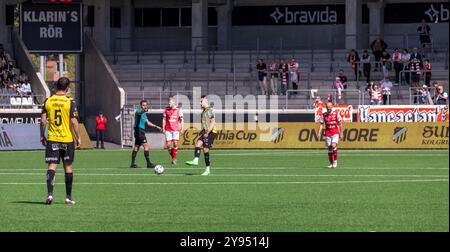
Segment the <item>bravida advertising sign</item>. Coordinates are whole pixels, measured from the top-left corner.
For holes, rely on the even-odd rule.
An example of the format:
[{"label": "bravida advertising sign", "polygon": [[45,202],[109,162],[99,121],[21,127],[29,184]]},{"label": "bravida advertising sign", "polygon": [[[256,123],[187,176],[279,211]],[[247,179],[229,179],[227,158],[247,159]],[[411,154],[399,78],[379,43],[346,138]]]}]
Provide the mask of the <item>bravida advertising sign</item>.
[{"label": "bravida advertising sign", "polygon": [[82,12],[81,4],[41,4],[23,3],[21,6],[21,37],[30,52],[35,53],[80,53],[83,51]]},{"label": "bravida advertising sign", "polygon": [[432,3],[430,2],[426,3],[422,2],[423,3],[399,3],[387,4],[384,11],[384,23],[421,23],[423,18],[427,23],[444,23],[449,22],[449,2],[436,2]]},{"label": "bravida advertising sign", "polygon": [[302,5],[280,6],[251,6],[235,7],[233,11],[232,21],[232,25],[236,26],[271,25],[315,25],[338,24],[345,24],[345,5],[341,4],[335,5]]},{"label": "bravida advertising sign", "polygon": [[407,123],[416,122],[448,122],[448,106],[442,105],[398,105],[386,106],[382,105],[378,106],[363,105],[358,107],[358,122],[409,122]]}]

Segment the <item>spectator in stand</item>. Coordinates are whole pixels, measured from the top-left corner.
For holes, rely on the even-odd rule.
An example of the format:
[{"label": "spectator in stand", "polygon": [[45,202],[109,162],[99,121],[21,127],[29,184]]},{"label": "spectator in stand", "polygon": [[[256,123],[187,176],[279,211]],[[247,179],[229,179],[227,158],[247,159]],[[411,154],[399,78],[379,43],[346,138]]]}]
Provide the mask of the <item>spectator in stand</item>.
[{"label": "spectator in stand", "polygon": [[388,78],[389,76],[389,71],[393,70],[392,69],[391,57],[389,53],[385,50],[382,53],[381,60],[383,75],[383,79]]},{"label": "spectator in stand", "polygon": [[280,90],[280,94],[282,95],[286,95],[286,90],[288,89],[289,77],[289,69],[288,65],[285,61],[285,59],[281,59],[278,69],[279,71],[281,83]]},{"label": "spectator in stand", "polygon": [[341,81],[340,77],[336,77],[336,80],[333,86],[334,89],[337,89],[337,100],[336,104],[340,103],[342,98],[342,91],[344,88],[344,87]]},{"label": "spectator in stand", "polygon": [[271,79],[270,80],[271,85],[271,90],[270,94],[275,95],[279,94],[278,93],[278,67],[276,62],[273,59],[269,66],[269,71]]},{"label": "spectator in stand", "polygon": [[348,61],[351,65],[353,72],[354,70],[355,77],[355,81],[358,81],[360,74],[358,68],[358,66],[360,62],[360,58],[358,54],[355,49],[352,49],[349,55],[348,54],[347,63]]},{"label": "spectator in stand", "polygon": [[418,48],[413,48],[413,51],[410,56],[410,61],[414,61],[412,60],[418,61],[421,65],[422,63],[422,55],[418,52]]},{"label": "spectator in stand", "polygon": [[314,105],[315,108],[323,108],[325,107],[325,103],[322,101],[320,96],[317,96],[315,101],[313,105]]},{"label": "spectator in stand", "polygon": [[[417,89],[418,103],[419,104],[429,104],[429,99],[430,95],[429,90],[427,85],[423,85],[420,89]],[[413,100],[417,100],[416,98]]]},{"label": "spectator in stand", "polygon": [[438,105],[447,105],[448,96],[447,92],[444,91],[444,87],[441,83],[439,86],[438,84],[436,91],[437,95],[435,97],[435,104]]},{"label": "spectator in stand", "polygon": [[400,81],[400,71],[402,71],[403,70],[402,57],[401,53],[400,53],[398,48],[395,48],[392,58],[395,74],[395,82],[393,82],[397,85],[399,85]]},{"label": "spectator in stand", "polygon": [[429,59],[425,59],[424,62],[424,70],[425,82],[425,86],[426,84],[429,88],[430,86],[430,84],[432,73],[431,74],[432,67],[430,62]]},{"label": "spectator in stand", "polygon": [[346,74],[345,76],[345,71],[342,69],[340,69],[338,77],[339,77],[344,89],[347,89],[347,79],[348,81]]},{"label": "spectator in stand", "polygon": [[409,70],[410,74],[411,74],[410,78],[412,81],[412,86],[415,87],[419,87],[419,83],[421,74],[422,60],[422,56],[418,53],[418,49],[414,47],[413,52],[410,57]]},{"label": "spectator in stand", "polygon": [[[403,50],[401,56],[401,61],[403,66],[404,74],[404,80],[409,86],[410,82],[410,78],[409,67],[410,56],[411,56],[406,48],[404,49]],[[402,82],[403,84],[403,79]]]},{"label": "spectator in stand", "polygon": [[27,81],[22,84],[21,85],[20,89],[19,90],[19,95],[22,96],[30,96],[32,94],[31,85],[28,81]]},{"label": "spectator in stand", "polygon": [[377,85],[372,85],[371,88],[371,99],[370,104],[373,105],[378,105],[380,104],[382,99],[381,92]]},{"label": "spectator in stand", "polygon": [[382,91],[381,89],[382,95],[382,100],[384,105],[391,105],[391,90],[393,86],[392,82],[388,79],[390,78],[385,78],[381,85]]},{"label": "spectator in stand", "polygon": [[98,150],[99,146],[99,141],[101,144],[101,148],[104,149],[104,132],[106,128],[107,119],[104,116],[102,112],[99,112],[98,116],[96,118],[96,147]]},{"label": "spectator in stand", "polygon": [[426,54],[428,52],[431,45],[431,37],[430,39],[431,34],[431,30],[430,26],[428,26],[425,19],[422,19],[422,24],[418,27],[417,32],[419,35],[420,42],[423,49]]},{"label": "spectator in stand", "polygon": [[[380,35],[377,35],[376,39],[372,42],[370,47],[375,57],[375,61],[379,63],[382,55],[382,52],[386,50],[388,46],[381,38]],[[373,71],[378,71],[378,67],[381,65],[378,63],[375,64],[375,70]]]},{"label": "spectator in stand", "polygon": [[[295,90],[297,90],[300,77],[299,74],[299,64],[296,60],[295,58],[292,58],[289,64],[290,80],[292,84],[292,88]],[[297,95],[297,92],[293,92],[294,95]]]},{"label": "spectator in stand", "polygon": [[268,91],[266,79],[266,75],[267,67],[263,59],[259,59],[256,67],[258,74],[258,79],[262,95],[267,95],[268,93]]},{"label": "spectator in stand", "polygon": [[366,81],[367,85],[370,81],[371,67],[370,59],[371,60],[370,56],[368,52],[368,50],[364,50],[361,61],[363,64],[363,73],[366,78]]}]

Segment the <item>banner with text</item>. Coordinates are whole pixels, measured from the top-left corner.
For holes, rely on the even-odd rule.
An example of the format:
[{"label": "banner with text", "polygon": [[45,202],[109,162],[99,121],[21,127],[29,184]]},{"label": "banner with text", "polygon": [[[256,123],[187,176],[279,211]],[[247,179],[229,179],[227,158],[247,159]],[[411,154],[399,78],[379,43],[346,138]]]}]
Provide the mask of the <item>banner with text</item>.
[{"label": "banner with text", "polygon": [[38,124],[0,124],[0,151],[9,150],[39,150],[44,149],[40,142],[40,129]]},{"label": "banner with text", "polygon": [[21,37],[30,52],[37,53],[80,53],[83,51],[82,12],[81,4],[41,4],[23,3],[21,6]]},{"label": "banner with text", "polygon": [[[333,107],[333,111],[337,110],[339,113],[341,117],[343,122],[352,122],[353,118],[353,109],[352,105],[334,105]],[[319,120],[323,113],[326,112],[326,107],[317,107],[319,108],[315,108],[315,122],[319,122]]]},{"label": "banner with text", "polygon": [[[437,123],[353,123],[343,123],[343,139],[340,140],[339,147],[342,149],[449,149],[449,124],[441,122]],[[281,149],[285,148],[298,149],[310,149],[325,148],[325,138],[318,133],[319,123],[278,123],[277,127],[267,127],[267,130],[254,129],[250,130],[246,126],[233,129],[226,129],[234,125],[221,125],[223,129],[218,131],[217,137],[214,142],[213,148],[238,149],[272,149]],[[192,128],[184,131],[180,138],[179,145],[183,148],[193,148],[200,135],[196,128]]]},{"label": "banner with text", "polygon": [[388,106],[382,105],[376,106],[364,105],[358,107],[358,122],[448,122],[448,106],[442,105],[394,105]]},{"label": "banner with text", "polygon": [[333,4],[331,5],[300,5],[278,6],[238,6],[233,9],[232,20],[232,26],[249,26],[272,25],[320,25],[341,24],[345,23],[345,4]]}]

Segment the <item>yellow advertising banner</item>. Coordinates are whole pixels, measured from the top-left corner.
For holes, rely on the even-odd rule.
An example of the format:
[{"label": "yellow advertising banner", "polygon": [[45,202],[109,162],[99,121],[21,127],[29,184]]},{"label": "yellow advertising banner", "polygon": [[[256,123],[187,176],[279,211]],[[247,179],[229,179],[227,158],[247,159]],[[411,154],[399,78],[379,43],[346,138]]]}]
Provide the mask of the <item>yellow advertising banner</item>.
[{"label": "yellow advertising banner", "polygon": [[[339,146],[342,149],[449,149],[449,124],[444,122],[426,123],[359,123],[353,122],[343,124],[343,139],[340,139]],[[256,126],[244,124],[222,124],[214,142],[213,147],[223,149],[281,149],[285,148],[294,149],[309,149],[324,148],[325,144],[324,136],[319,136],[318,131],[319,123],[279,123],[277,124],[261,124]],[[180,137],[179,146],[183,148],[193,148],[195,143],[199,137],[199,132],[194,124],[194,127],[184,131]]]}]

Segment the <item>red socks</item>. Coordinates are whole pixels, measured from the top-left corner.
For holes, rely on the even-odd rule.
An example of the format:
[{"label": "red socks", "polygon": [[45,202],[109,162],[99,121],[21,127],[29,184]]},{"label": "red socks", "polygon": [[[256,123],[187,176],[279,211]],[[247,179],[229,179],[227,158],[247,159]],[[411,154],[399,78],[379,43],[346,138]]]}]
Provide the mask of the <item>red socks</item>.
[{"label": "red socks", "polygon": [[328,156],[330,164],[332,164],[334,160],[334,152],[330,150],[328,152]]},{"label": "red socks", "polygon": [[173,148],[172,150],[171,148],[171,152],[172,160],[176,160],[177,156],[178,148]]},{"label": "red socks", "polygon": [[334,161],[337,161],[338,157],[338,151],[337,147],[335,148],[334,148],[332,153],[333,155]]}]

